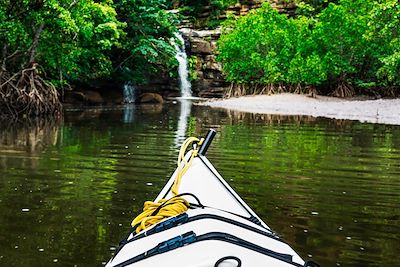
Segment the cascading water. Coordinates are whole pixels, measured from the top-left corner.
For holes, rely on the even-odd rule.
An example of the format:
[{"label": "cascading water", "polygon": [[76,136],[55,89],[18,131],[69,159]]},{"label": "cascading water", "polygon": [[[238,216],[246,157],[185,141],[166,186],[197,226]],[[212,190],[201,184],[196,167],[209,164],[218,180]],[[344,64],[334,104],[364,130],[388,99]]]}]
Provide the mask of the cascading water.
[{"label": "cascading water", "polygon": [[134,121],[134,115],[135,107],[131,104],[135,103],[136,98],[136,94],[135,87],[129,82],[128,82],[124,84],[123,91],[123,95],[124,111],[123,121],[126,123],[130,123]]},{"label": "cascading water", "polygon": [[178,70],[180,85],[181,98],[192,98],[191,84],[189,80],[188,65],[187,55],[185,49],[185,43],[181,33],[180,34],[179,32],[175,34],[175,38],[179,41],[175,43],[176,51],[176,55],[175,57],[179,63]]},{"label": "cascading water", "polygon": [[185,49],[185,43],[181,33],[175,33],[175,38],[177,41],[175,44],[176,51],[176,55],[175,57],[179,63],[178,70],[180,86],[180,93],[181,97],[179,98],[180,106],[180,116],[179,116],[177,128],[175,140],[175,145],[179,148],[185,139],[188,125],[188,121],[190,117],[192,105],[192,95],[191,84],[189,80],[188,64],[187,55]]},{"label": "cascading water", "polygon": [[126,83],[123,88],[123,102],[126,104],[130,104],[135,102],[136,95],[135,91],[135,87],[130,83]]}]

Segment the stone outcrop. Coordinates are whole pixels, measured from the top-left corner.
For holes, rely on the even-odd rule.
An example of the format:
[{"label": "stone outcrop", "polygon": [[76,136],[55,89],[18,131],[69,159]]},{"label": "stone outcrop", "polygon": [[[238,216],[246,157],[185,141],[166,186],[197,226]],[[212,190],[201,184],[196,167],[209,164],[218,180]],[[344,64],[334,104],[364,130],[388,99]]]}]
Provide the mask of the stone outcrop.
[{"label": "stone outcrop", "polygon": [[104,103],[104,99],[98,91],[88,90],[80,90],[78,91],[67,91],[65,92],[63,102],[68,104],[81,105],[99,105]]},{"label": "stone outcrop", "polygon": [[162,104],[164,101],[161,95],[160,95],[156,93],[144,93],[140,95],[136,101],[137,104]]},{"label": "stone outcrop", "polygon": [[64,104],[71,104],[75,106],[92,105],[107,105],[120,104],[123,102],[123,98],[121,86],[115,84],[110,82],[102,82],[104,83],[95,84],[84,86],[76,86],[72,89],[68,89],[62,92],[61,99]]},{"label": "stone outcrop", "polygon": [[247,1],[247,2],[243,4],[237,3],[236,5],[228,7],[227,12],[226,10],[225,16],[228,15],[242,16],[247,15],[250,10],[253,9],[259,8],[264,1],[262,0],[254,0],[250,1]]},{"label": "stone outcrop", "polygon": [[88,103],[93,104],[100,104],[104,103],[104,100],[100,93],[96,91],[90,90],[86,91],[85,92],[85,99]]},{"label": "stone outcrop", "polygon": [[255,9],[261,7],[262,3],[267,2],[269,2],[273,8],[277,9],[279,12],[284,13],[291,15],[293,15],[295,11],[296,8],[295,1],[281,0],[250,0],[243,4],[237,3],[236,5],[229,7],[222,17],[221,15],[220,18],[226,18],[226,15],[230,14],[233,15],[238,16],[242,16],[247,15],[250,10]]},{"label": "stone outcrop", "polygon": [[197,79],[192,82],[192,90],[194,94],[200,97],[223,97],[225,90],[229,87],[229,83],[226,82],[222,73],[222,66],[216,59],[217,45],[217,41],[221,33],[219,29],[215,30],[195,30],[187,28],[180,29],[186,43],[186,50],[188,57],[195,58],[195,70]]},{"label": "stone outcrop", "polygon": [[[216,60],[217,46],[217,41],[221,34],[220,29],[212,30],[204,30],[187,27],[180,29],[186,43],[186,52],[191,59],[195,58],[195,69],[190,71],[196,71],[196,80],[192,81],[192,90],[195,95],[202,97],[223,97],[230,85],[225,79],[222,70],[222,65]],[[261,7],[263,2],[270,2],[272,6],[281,12],[289,15],[293,15],[295,11],[295,6],[294,1],[276,0],[264,1],[266,0],[249,0],[242,4],[238,3],[235,5],[230,7],[216,18],[222,20],[226,19],[228,15],[241,16],[247,15],[251,10]],[[207,18],[210,14],[211,7],[205,6],[202,13],[198,15],[199,19]]]}]

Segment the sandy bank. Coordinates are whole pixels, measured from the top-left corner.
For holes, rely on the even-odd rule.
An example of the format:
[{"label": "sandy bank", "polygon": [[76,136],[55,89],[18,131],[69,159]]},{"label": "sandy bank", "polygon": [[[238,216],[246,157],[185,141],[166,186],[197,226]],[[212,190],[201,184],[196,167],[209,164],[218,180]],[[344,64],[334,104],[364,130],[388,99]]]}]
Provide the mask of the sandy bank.
[{"label": "sandy bank", "polygon": [[280,94],[269,96],[264,95],[254,96],[248,96],[223,100],[211,101],[203,103],[203,105],[254,113],[289,115],[307,115],[317,117],[324,117],[336,119],[343,119],[356,120],[364,122],[389,124],[400,125],[400,99],[359,100],[350,100],[319,96],[312,98],[304,95],[288,94]]}]

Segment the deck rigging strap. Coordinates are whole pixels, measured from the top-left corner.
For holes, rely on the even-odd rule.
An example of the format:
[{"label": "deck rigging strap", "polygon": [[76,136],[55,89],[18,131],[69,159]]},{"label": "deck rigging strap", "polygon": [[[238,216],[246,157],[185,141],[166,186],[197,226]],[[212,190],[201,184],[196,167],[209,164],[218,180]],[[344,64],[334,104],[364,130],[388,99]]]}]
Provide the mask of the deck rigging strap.
[{"label": "deck rigging strap", "polygon": [[[189,137],[184,142],[181,147],[178,157],[177,164],[177,172],[171,191],[174,196],[168,199],[164,198],[156,202],[151,201],[147,201],[144,203],[143,212],[136,217],[132,222],[131,225],[136,228],[136,234],[147,228],[167,218],[186,212],[190,205],[187,200],[179,195],[179,188],[182,178],[191,165],[193,160],[198,154],[198,148],[204,142],[204,138],[199,139],[195,137]],[[191,144],[193,147],[190,156],[188,160],[185,159],[185,155],[186,151]]]},{"label": "deck rigging strap", "polygon": [[[229,218],[213,214],[205,213],[207,214],[201,214],[189,217],[187,213],[183,213],[177,216],[172,217],[158,224],[157,226],[146,231],[143,231],[139,234],[129,239],[131,233],[135,232],[136,228],[132,228],[132,232],[122,241],[120,245],[123,246],[127,244],[137,240],[169,229],[177,226],[201,220],[214,220],[219,221],[240,227],[278,241],[283,243],[287,243],[279,237],[276,233],[269,229],[262,230],[254,227]],[[197,204],[190,203],[191,206]],[[185,193],[181,195],[186,195]]]},{"label": "deck rigging strap", "polygon": [[125,267],[132,264],[148,258],[168,252],[194,243],[213,240],[218,241],[234,244],[233,245],[242,247],[286,263],[289,265],[297,267],[304,267],[304,265],[298,263],[293,261],[293,255],[278,252],[265,248],[248,241],[226,233],[216,232],[212,232],[197,236],[193,231],[191,231],[184,234],[159,243],[157,246],[143,253],[126,260],[114,266],[117,267]]}]

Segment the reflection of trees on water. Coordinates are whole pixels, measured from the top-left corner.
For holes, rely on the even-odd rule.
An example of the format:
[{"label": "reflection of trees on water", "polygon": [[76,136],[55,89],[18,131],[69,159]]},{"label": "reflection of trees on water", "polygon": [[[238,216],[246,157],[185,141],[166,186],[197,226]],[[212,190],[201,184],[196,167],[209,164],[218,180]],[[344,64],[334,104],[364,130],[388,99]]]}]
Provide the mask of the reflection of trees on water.
[{"label": "reflection of trees on water", "polygon": [[[338,130],[349,128],[356,124],[358,124],[361,122],[352,120],[342,119],[335,119],[320,117],[316,117],[305,115],[289,115],[267,114],[263,114],[251,113],[233,110],[229,110],[216,108],[213,108],[213,116],[209,116],[210,113],[208,109],[202,109],[198,110],[197,115],[202,121],[212,125],[214,124],[218,127],[219,124],[228,125],[232,125],[240,123],[262,123],[266,125],[289,124],[301,125],[302,124],[318,124],[322,123],[331,127]],[[379,129],[379,125],[374,126]],[[374,127],[372,123],[370,127]]]},{"label": "reflection of trees on water", "polygon": [[2,152],[7,151],[24,151],[34,153],[39,153],[48,145],[56,145],[58,140],[58,134],[60,129],[61,119],[44,119],[36,118],[36,119],[17,121],[0,121],[0,148]]},{"label": "reflection of trees on water", "polygon": [[14,155],[19,158],[21,158],[22,163],[25,162],[26,164],[35,165],[34,162],[37,161],[36,155],[37,157],[48,145],[56,145],[59,141],[60,126],[62,119],[52,119],[34,118],[36,119],[14,120],[0,120],[0,157],[1,161],[0,165],[5,166],[7,165],[6,160],[10,159],[10,155]]}]

